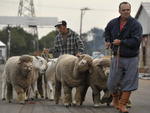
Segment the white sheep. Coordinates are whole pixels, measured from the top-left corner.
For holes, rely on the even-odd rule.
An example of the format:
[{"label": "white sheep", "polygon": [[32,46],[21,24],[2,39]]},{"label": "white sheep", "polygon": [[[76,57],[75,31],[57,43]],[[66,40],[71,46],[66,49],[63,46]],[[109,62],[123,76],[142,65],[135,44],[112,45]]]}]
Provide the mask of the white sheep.
[{"label": "white sheep", "polygon": [[50,100],[54,100],[54,96],[55,82],[55,75],[56,65],[58,58],[53,58],[55,59],[50,59],[47,64],[48,64],[48,67],[45,74],[46,75],[45,78],[46,78],[45,81],[45,98],[48,98],[48,94],[47,96],[49,90],[49,96]]},{"label": "white sheep", "polygon": [[[42,89],[42,86],[39,86],[43,84],[38,84],[38,81],[37,81],[40,75],[42,75],[42,79],[43,78],[45,77],[43,76],[47,68],[47,62],[43,57],[37,56],[32,56],[33,58],[33,68],[34,66],[33,70],[34,69],[33,73],[34,75],[33,82],[29,91],[29,93],[28,97],[35,98],[41,97],[43,96],[39,93],[42,92],[38,90],[42,90],[38,88],[41,87]],[[33,91],[34,95],[34,97],[31,97],[30,94],[31,94],[30,91]]]},{"label": "white sheep", "polygon": [[32,82],[33,70],[33,62],[32,64],[33,58],[31,56],[27,55],[24,55],[20,57],[18,56],[9,58],[6,63],[3,74],[2,75],[2,80],[3,78],[2,85],[2,99],[6,98],[5,97],[5,88],[7,88],[7,98],[9,102],[11,102],[13,92],[13,88],[14,88],[17,94],[17,99],[20,103],[24,103],[24,102],[28,89],[30,86]]},{"label": "white sheep", "polygon": [[5,99],[6,89],[7,87],[7,98],[10,103],[12,98],[12,88],[14,88],[18,96],[17,95],[17,99],[20,103],[24,103],[24,100],[28,98],[26,97],[29,97],[31,86],[34,90],[35,95],[37,92],[37,87],[36,83],[38,76],[38,72],[44,70],[46,70],[46,65],[42,63],[39,59],[33,56],[27,55],[23,55],[21,56],[15,56],[8,59],[5,65],[4,71],[2,75],[2,80],[3,78],[2,85],[2,97],[3,101]]}]

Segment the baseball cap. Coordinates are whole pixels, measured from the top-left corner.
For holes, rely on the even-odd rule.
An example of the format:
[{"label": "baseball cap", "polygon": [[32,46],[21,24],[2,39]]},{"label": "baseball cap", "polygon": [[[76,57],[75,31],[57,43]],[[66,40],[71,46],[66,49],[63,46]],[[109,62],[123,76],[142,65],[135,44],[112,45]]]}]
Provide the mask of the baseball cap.
[{"label": "baseball cap", "polygon": [[59,21],[55,26],[56,27],[61,26],[59,25],[67,26],[67,25],[66,21],[62,20],[63,21]]}]

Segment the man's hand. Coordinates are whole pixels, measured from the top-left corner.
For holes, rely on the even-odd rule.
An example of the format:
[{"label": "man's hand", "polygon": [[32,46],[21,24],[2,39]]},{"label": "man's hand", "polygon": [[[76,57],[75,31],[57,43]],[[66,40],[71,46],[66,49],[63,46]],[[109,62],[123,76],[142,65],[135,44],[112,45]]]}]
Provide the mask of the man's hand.
[{"label": "man's hand", "polygon": [[109,42],[105,42],[105,46],[107,50],[111,45],[111,43]]},{"label": "man's hand", "polygon": [[112,42],[114,45],[120,45],[121,41],[122,40],[116,39]]},{"label": "man's hand", "polygon": [[79,52],[75,55],[78,57],[82,54]]}]

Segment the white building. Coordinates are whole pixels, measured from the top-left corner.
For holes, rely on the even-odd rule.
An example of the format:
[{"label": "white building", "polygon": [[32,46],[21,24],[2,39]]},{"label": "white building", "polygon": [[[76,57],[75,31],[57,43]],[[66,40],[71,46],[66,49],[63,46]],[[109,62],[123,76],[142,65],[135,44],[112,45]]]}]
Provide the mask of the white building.
[{"label": "white building", "polygon": [[2,42],[0,40],[0,63],[4,63],[6,61],[6,57],[7,57],[6,55],[7,51],[6,53],[7,50],[6,45]]},{"label": "white building", "polygon": [[143,38],[140,48],[140,67],[148,67],[149,69],[148,69],[150,73],[150,70],[150,2],[142,2],[140,7],[135,17],[141,24],[143,28]]}]

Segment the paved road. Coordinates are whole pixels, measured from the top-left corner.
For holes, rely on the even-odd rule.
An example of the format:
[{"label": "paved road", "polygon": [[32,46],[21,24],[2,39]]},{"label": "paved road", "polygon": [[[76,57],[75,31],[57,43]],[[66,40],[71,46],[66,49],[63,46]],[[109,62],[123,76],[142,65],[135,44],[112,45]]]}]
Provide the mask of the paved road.
[{"label": "paved road", "polygon": [[[86,94],[86,99],[83,105],[84,106],[78,107],[73,106],[75,107],[65,108],[62,104],[58,105],[55,105],[54,102],[46,100],[39,100],[27,102],[29,103],[25,105],[21,105],[14,102],[12,105],[12,103],[10,104],[6,102],[2,102],[0,99],[0,113],[118,113],[118,111],[111,107],[107,107],[106,105],[102,105],[102,106],[98,108],[94,108],[91,96],[91,89],[89,89],[87,95]],[[130,113],[150,113],[150,80],[140,80],[139,89],[135,92],[133,93],[131,98],[133,105],[133,106],[130,110],[129,109]],[[1,74],[2,70],[1,68],[4,67],[0,65],[0,78],[1,78]],[[0,85],[1,87],[1,83],[0,81]],[[0,93],[1,95],[1,91],[0,89]]]}]

